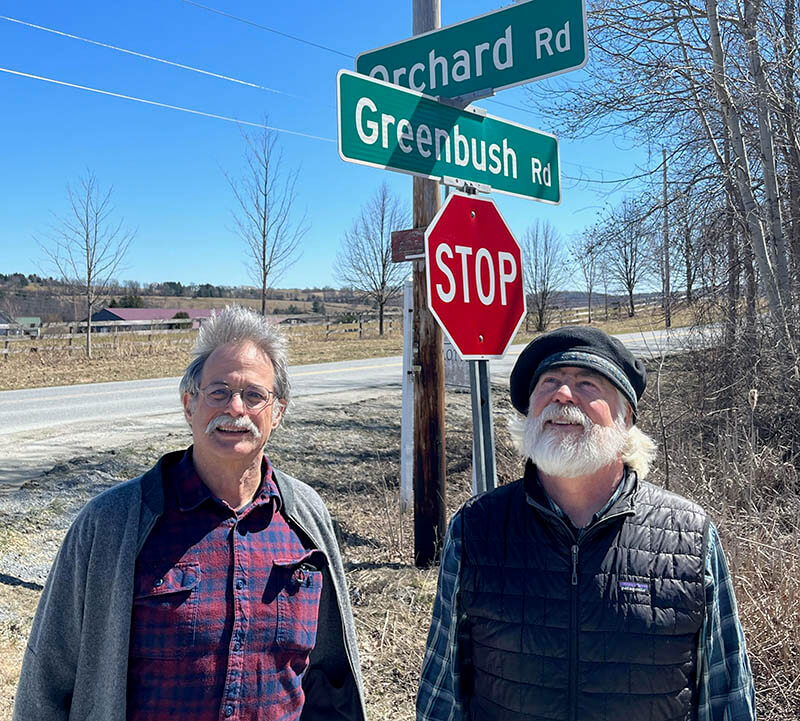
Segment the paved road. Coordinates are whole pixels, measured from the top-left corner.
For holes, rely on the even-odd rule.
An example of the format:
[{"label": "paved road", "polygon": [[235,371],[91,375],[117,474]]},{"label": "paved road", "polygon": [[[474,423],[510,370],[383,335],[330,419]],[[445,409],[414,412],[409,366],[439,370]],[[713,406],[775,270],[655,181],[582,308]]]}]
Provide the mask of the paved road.
[{"label": "paved road", "polygon": [[[52,387],[0,392],[0,485],[17,485],[51,467],[60,460],[109,448],[118,447],[155,433],[182,432],[185,426],[178,395],[178,377],[145,380]],[[401,387],[402,359],[397,357],[296,366],[290,369],[294,398],[298,402],[326,403],[326,399],[341,399],[341,394],[355,394],[361,397]],[[637,354],[647,356],[658,353],[662,349],[678,350],[686,345],[686,331],[679,330],[668,335],[663,332],[619,336]],[[524,345],[517,345],[510,348],[504,359],[489,363],[494,383],[506,384],[514,363]]]},{"label": "paved road", "polygon": [[[177,413],[181,411],[178,389],[180,377],[39,388],[0,392],[0,433],[32,431],[70,424]],[[297,366],[291,368],[292,394],[297,397],[345,392],[366,389],[400,387],[401,375],[401,357]]]}]

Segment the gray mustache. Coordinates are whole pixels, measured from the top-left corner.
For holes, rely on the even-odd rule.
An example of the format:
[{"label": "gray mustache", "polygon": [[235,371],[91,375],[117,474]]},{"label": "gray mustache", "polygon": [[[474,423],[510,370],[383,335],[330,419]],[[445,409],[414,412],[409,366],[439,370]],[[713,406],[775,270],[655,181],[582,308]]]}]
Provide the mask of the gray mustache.
[{"label": "gray mustache", "polygon": [[205,433],[209,434],[218,427],[223,426],[245,429],[257,440],[261,438],[261,433],[257,427],[250,418],[243,416],[235,418],[227,414],[222,414],[211,419],[207,426]]},{"label": "gray mustache", "polygon": [[591,421],[581,410],[574,406],[560,406],[556,404],[549,404],[542,412],[538,418],[543,425],[547,421],[566,421],[572,423],[580,424],[586,427],[591,426]]}]

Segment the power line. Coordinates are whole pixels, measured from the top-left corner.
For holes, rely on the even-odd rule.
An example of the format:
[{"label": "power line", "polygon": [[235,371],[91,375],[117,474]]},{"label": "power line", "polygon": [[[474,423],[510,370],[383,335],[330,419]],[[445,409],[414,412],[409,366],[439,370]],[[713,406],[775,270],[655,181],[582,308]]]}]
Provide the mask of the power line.
[{"label": "power line", "polygon": [[[222,74],[210,71],[98,41],[0,14],[0,19],[17,24],[145,59],[250,87],[303,100],[307,98]],[[74,84],[58,80],[1,68],[4,72],[89,91],[212,118],[225,120],[239,124],[271,129],[308,138],[334,142],[332,139],[305,134],[295,131],[271,127],[265,125],[167,104]],[[303,39],[215,9],[189,0],[182,0],[186,3],[283,36],[298,42],[334,52],[349,58],[355,57],[341,52]],[[623,183],[637,178],[618,173],[622,177],[618,180],[595,179],[562,175],[565,180],[599,184]],[[488,102],[519,111],[535,114],[533,110],[503,102],[493,98],[487,98]],[[567,162],[575,167],[600,172],[616,172]]]},{"label": "power line", "polygon": [[[601,172],[614,173],[618,173],[623,176],[617,180],[605,179],[594,179],[583,177],[577,177],[562,175],[562,178],[573,181],[590,183],[611,185],[616,184],[622,184],[652,176],[658,169],[644,171],[635,175],[625,175],[616,171],[602,170],[604,169],[589,168]],[[589,166],[583,166],[573,163],[568,163],[582,169]]]},{"label": "power line", "polygon": [[199,3],[192,0],[183,0],[185,3],[242,23],[282,36],[300,43],[330,52],[353,60],[355,56],[351,55],[330,47],[310,41],[263,25],[255,22]]},{"label": "power line", "polygon": [[[332,138],[314,135],[293,130],[206,112],[124,94],[77,84],[2,67],[0,67],[0,72],[94,93],[137,102],[153,106],[174,110],[208,118],[222,120],[240,125],[260,128],[314,140],[333,143],[337,141]],[[637,176],[627,177],[616,180],[593,179],[584,177],[576,177],[562,174],[562,179],[578,182],[601,184],[613,184],[622,183],[644,177],[651,173],[644,173]],[[578,164],[569,163],[579,168],[584,167]]]},{"label": "power line", "polygon": [[[197,2],[194,0],[181,0],[185,3],[228,18],[287,38],[303,44],[328,51],[349,59],[355,59],[355,55],[346,53],[327,46],[312,42],[304,39],[263,25],[245,18],[240,17]],[[493,97],[489,97],[485,101],[504,107],[522,112],[536,115],[537,113],[532,109],[500,101]],[[611,181],[589,181],[592,182],[613,182]]]},{"label": "power line", "polygon": [[[185,3],[248,25],[271,32],[303,44],[328,51],[349,59],[353,60],[356,56],[292,35],[277,30],[260,24],[245,18],[240,17],[194,1],[195,0],[181,0]],[[533,110],[519,106],[512,105],[489,97],[486,101],[508,108],[532,114],[537,114]]]},{"label": "power line", "polygon": [[158,107],[175,110],[209,118],[227,121],[242,125],[260,128],[320,141],[329,142],[337,142],[333,139],[309,134],[287,129],[234,118],[155,101],[90,87],[1,67],[0,71],[14,75],[104,95],[138,102]]},{"label": "power line", "polygon": [[273,93],[286,95],[298,99],[306,99],[299,96],[269,87],[210,71],[161,58],[113,45],[39,25],[8,16],[0,15],[0,19],[35,29],[105,48],[190,71]]},{"label": "power line", "polygon": [[[355,59],[355,55],[346,53],[333,48],[310,41],[304,39],[263,25],[251,20],[225,12],[192,0],[181,0],[185,3],[228,18],[281,36],[303,44],[328,51],[349,59]],[[489,97],[485,101],[504,107],[522,112],[537,115],[536,111],[528,108],[500,101],[493,97]],[[601,183],[614,182],[616,181],[592,181],[586,182],[596,182]],[[610,172],[599,169],[594,169],[603,172]],[[576,180],[574,177],[569,179]]]}]

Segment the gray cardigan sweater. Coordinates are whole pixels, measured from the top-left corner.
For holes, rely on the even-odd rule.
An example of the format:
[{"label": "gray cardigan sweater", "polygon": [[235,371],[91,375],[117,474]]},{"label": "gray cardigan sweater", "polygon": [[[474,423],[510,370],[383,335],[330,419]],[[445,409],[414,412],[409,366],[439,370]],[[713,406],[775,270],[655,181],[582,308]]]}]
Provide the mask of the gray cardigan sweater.
[{"label": "gray cardigan sweater", "polygon": [[[25,655],[15,701],[13,721],[125,721],[127,672],[135,561],[164,506],[162,468],[179,460],[182,451],[165,455],[145,475],[111,488],[90,501],[80,512],[66,536],[54,562],[38,606]],[[365,721],[366,716],[353,620],[342,562],[328,511],[313,488],[275,469],[274,474],[289,524],[327,556],[319,614],[317,641],[302,683],[306,696],[301,721]]]}]

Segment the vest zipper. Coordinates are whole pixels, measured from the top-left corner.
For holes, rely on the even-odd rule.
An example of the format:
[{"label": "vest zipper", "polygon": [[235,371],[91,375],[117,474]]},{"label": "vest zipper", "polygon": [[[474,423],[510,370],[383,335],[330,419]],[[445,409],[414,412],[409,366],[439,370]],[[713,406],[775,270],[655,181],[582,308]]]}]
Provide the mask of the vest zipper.
[{"label": "vest zipper", "polygon": [[[578,630],[579,620],[578,607],[579,581],[578,572],[579,548],[578,541],[570,528],[564,520],[551,510],[543,507],[527,496],[527,502],[545,515],[551,517],[563,527],[572,540],[571,551],[572,571],[570,585],[569,657],[568,696],[568,716],[571,721],[577,721],[578,697]],[[594,525],[587,529],[579,541],[584,542],[600,527],[623,516],[632,515],[633,511],[629,508],[604,517]]]},{"label": "vest zipper", "polygon": [[588,529],[579,540],[571,546],[572,571],[571,580],[570,608],[571,614],[570,618],[569,655],[569,721],[577,721],[578,713],[578,658],[579,616],[578,612],[579,604],[579,578],[578,573],[579,551],[579,542],[585,542],[597,528],[605,525],[615,519],[630,513],[626,510],[603,518],[596,524]]},{"label": "vest zipper", "polygon": [[579,549],[578,545],[572,545],[572,585],[575,586],[578,584],[578,577],[577,573],[578,557]]},{"label": "vest zipper", "polygon": [[579,589],[578,578],[578,569],[579,547],[576,542],[571,546],[572,568],[570,603],[570,626],[569,649],[569,717],[571,721],[577,721],[577,706],[578,692],[577,688],[578,676],[578,593]]}]

